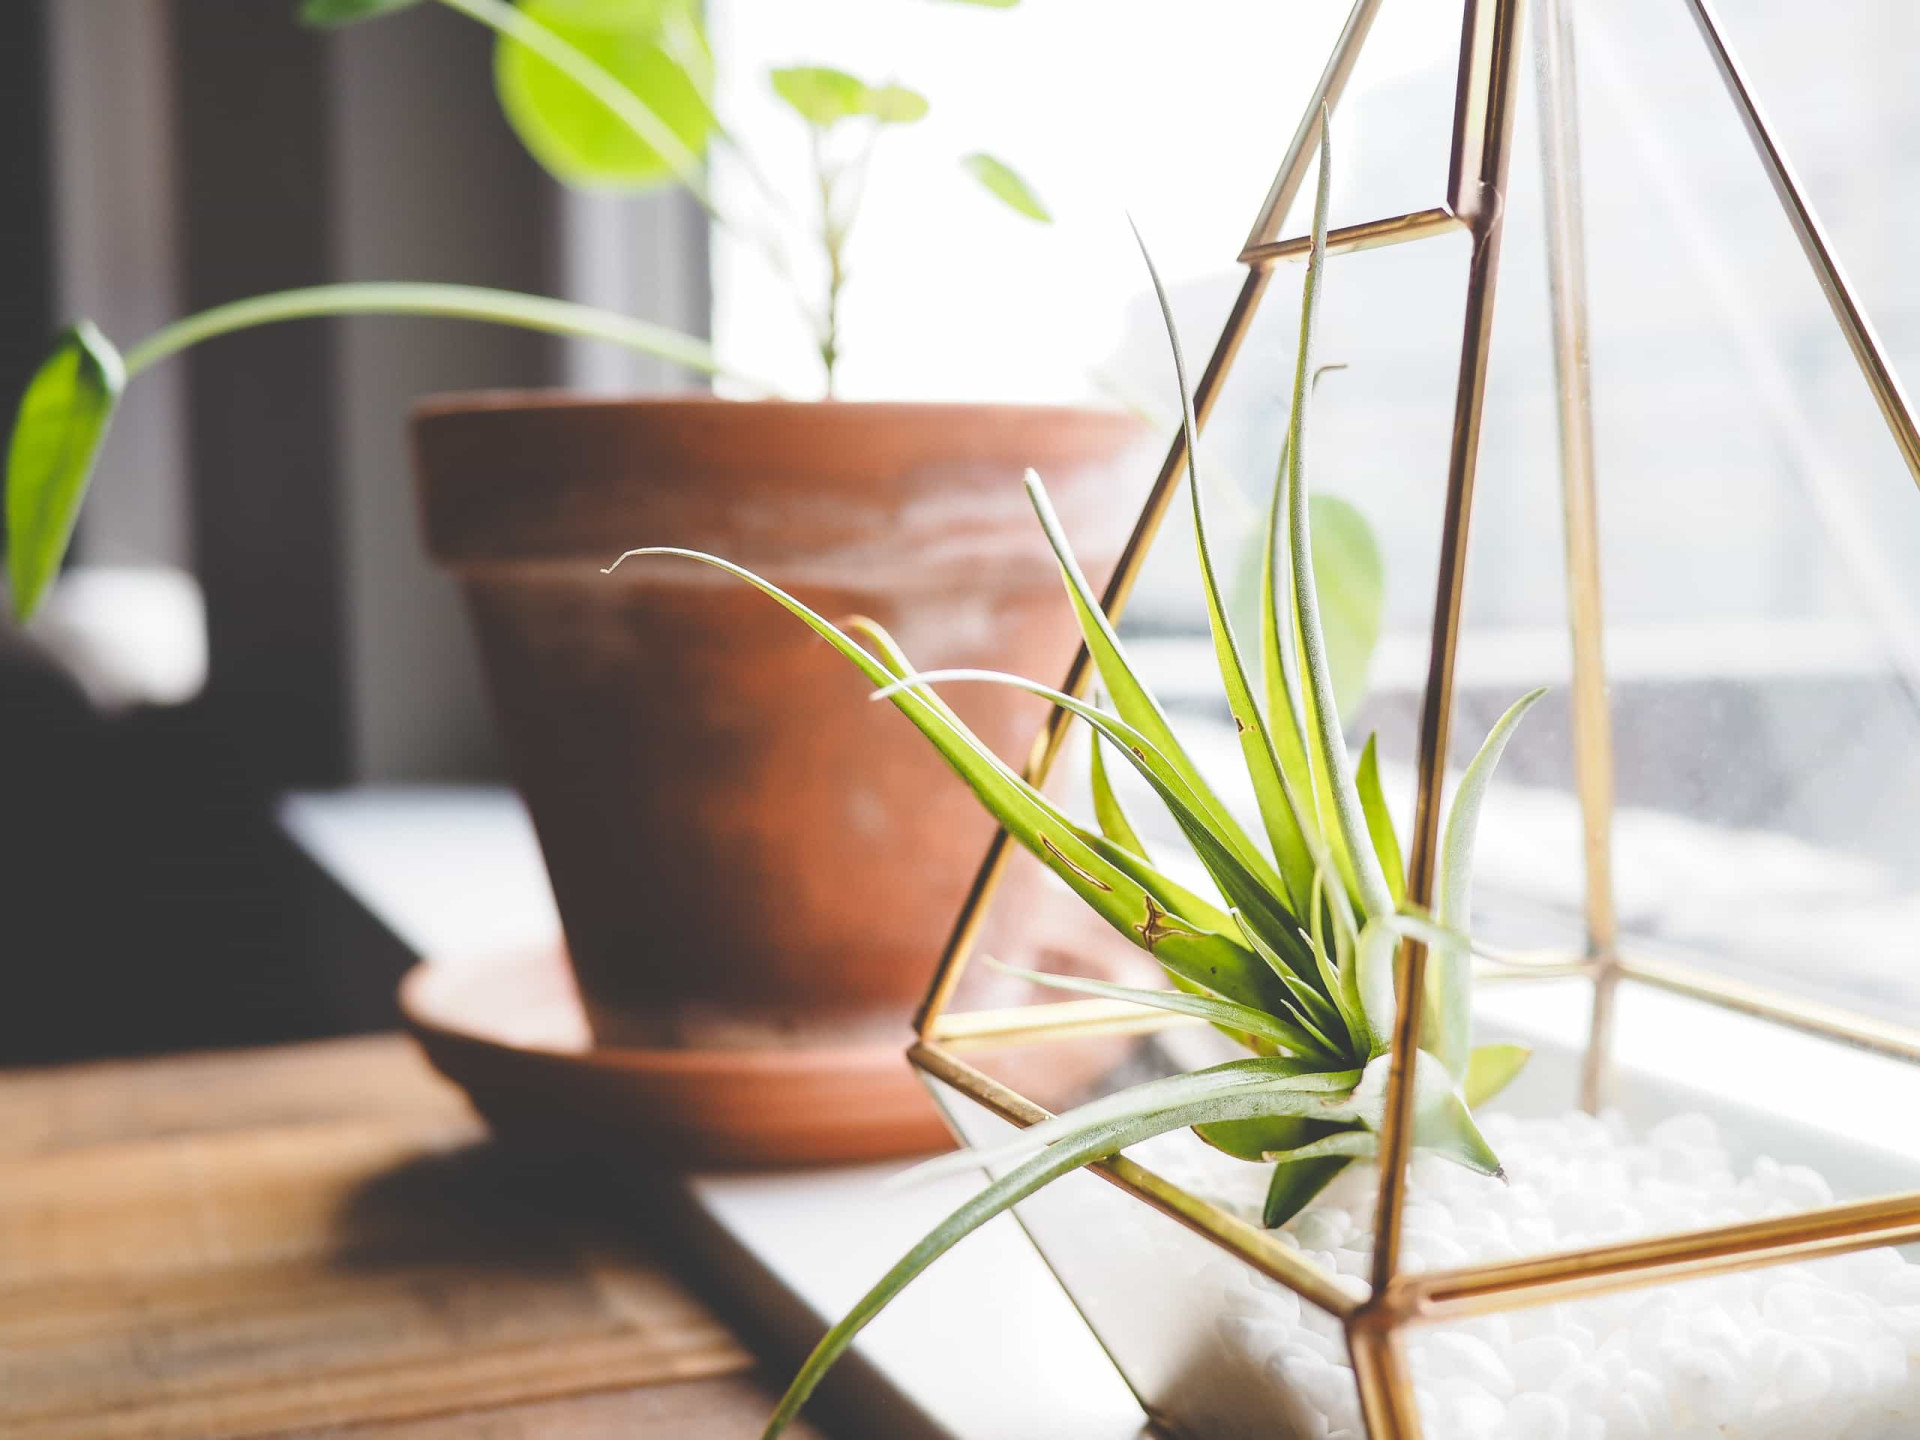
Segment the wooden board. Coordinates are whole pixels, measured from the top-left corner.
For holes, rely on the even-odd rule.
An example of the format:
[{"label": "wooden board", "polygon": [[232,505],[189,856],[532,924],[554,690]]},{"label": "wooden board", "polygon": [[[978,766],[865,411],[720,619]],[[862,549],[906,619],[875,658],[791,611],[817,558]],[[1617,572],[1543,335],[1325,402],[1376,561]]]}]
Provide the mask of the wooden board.
[{"label": "wooden board", "polygon": [[[553,1410],[530,1431],[502,1412],[500,1435],[646,1434],[658,1414],[661,1434],[702,1434],[679,1411],[701,1398],[639,1392],[667,1381],[741,1376],[753,1361],[725,1327],[649,1253],[629,1204],[593,1172],[494,1146],[451,1089],[432,1077],[405,1041],[386,1037],[262,1052],[0,1075],[0,1435],[20,1440],[222,1440],[374,1424],[373,1435],[451,1435],[420,1418],[498,1406],[532,1416],[545,1402],[609,1391],[627,1394]],[[706,1393],[738,1414],[765,1413],[764,1388],[744,1379]]]}]

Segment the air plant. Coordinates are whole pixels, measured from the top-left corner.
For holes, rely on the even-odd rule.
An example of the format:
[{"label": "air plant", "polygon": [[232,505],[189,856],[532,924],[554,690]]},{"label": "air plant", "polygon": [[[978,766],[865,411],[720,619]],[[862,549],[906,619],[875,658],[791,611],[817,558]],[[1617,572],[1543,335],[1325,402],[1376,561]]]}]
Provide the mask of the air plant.
[{"label": "air plant", "polygon": [[[693,0],[437,0],[496,33],[495,84],[505,114],[531,153],[563,184],[631,190],[678,184],[720,227],[746,237],[789,286],[814,330],[830,395],[841,346],[839,306],[847,275],[846,246],[873,145],[884,131],[914,123],[928,112],[925,98],[898,83],[872,85],[827,66],[796,66],[772,71],[768,82],[810,130],[819,214],[805,218],[783,215],[776,191],[711,109],[714,64]],[[16,617],[24,622],[36,611],[65,556],[103,441],[127,383],[190,346],[260,325],[331,316],[389,315],[482,321],[611,343],[656,356],[690,371],[726,377],[755,393],[777,393],[777,387],[722,363],[704,340],[626,315],[550,298],[469,285],[378,281],[323,284],[237,300],[171,323],[123,352],[91,322],[82,319],[61,333],[20,399],[5,463],[7,565]],[[817,309],[805,298],[779,235],[717,206],[703,167],[713,144],[732,145],[774,216],[820,244],[825,294]],[[1009,165],[982,152],[964,157],[962,167],[999,201],[1033,221],[1049,221],[1045,207]],[[426,0],[302,0],[300,15],[309,26],[332,28],[377,18]],[[1008,8],[1019,0],[965,0],[989,8]]]},{"label": "air plant", "polygon": [[[1325,125],[1289,425],[1265,524],[1258,691],[1223,603],[1204,514],[1193,409],[1167,295],[1146,256],[1172,347],[1181,396],[1199,567],[1216,657],[1265,833],[1264,848],[1207,784],[1134,668],[1073,554],[1039,477],[1029,470],[1026,484],[1112,709],[1010,675],[975,671],[915,672],[894,641],[872,621],[849,622],[871,648],[763,578],[710,554],[653,546],[620,557],[680,556],[718,567],[763,591],[823,636],[922,731],[1006,829],[1117,931],[1160,963],[1173,988],[1142,989],[1064,975],[1018,972],[1047,987],[1128,1001],[1209,1021],[1250,1050],[1248,1057],[1128,1088],[1026,1128],[999,1146],[933,1160],[924,1171],[991,1165],[1000,1176],[927,1235],[822,1340],[789,1388],[765,1434],[776,1436],[863,1326],[935,1259],[977,1227],[1057,1178],[1154,1136],[1185,1128],[1233,1156],[1272,1167],[1264,1223],[1284,1225],[1348,1163],[1378,1154],[1396,1013],[1395,953],[1408,936],[1433,946],[1415,1080],[1414,1145],[1491,1177],[1504,1174],[1470,1112],[1514,1076],[1528,1056],[1520,1046],[1471,1046],[1469,906],[1475,830],[1492,771],[1520,719],[1542,692],[1525,695],[1498,721],[1462,780],[1445,827],[1433,915],[1407,902],[1400,849],[1383,799],[1371,740],[1353,763],[1339,721],[1313,568],[1305,462],[1315,320],[1323,278],[1330,161]],[[1044,697],[1091,727],[1095,831],[1077,824],[979,741],[939,696],[937,686],[960,682],[1010,685]],[[1108,782],[1108,750],[1135,770],[1163,804],[1218,892],[1210,898],[1178,882],[1153,860]]]}]

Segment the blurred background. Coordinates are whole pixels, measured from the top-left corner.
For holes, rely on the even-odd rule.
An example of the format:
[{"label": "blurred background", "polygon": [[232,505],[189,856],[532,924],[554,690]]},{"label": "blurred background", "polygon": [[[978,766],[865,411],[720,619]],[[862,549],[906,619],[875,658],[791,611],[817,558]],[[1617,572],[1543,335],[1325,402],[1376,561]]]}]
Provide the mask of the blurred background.
[{"label": "blurred background", "polygon": [[[292,1037],[388,1023],[395,942],[315,874],[275,823],[275,798],[294,790],[501,778],[495,740],[454,586],[421,553],[404,437],[408,405],[431,392],[488,387],[679,388],[689,379],[623,352],[477,327],[365,319],[270,328],[193,350],[135,387],[111,434],[70,572],[32,632],[0,631],[1,1062]],[[1639,937],[1807,991],[1920,1014],[1920,505],[1689,21],[1669,2],[1576,3],[1607,636],[1621,806],[1617,886],[1624,920]],[[191,310],[276,287],[352,278],[444,279],[559,294],[707,333],[730,364],[807,390],[814,360],[773,275],[679,196],[563,192],[522,152],[493,99],[487,33],[434,5],[328,35],[299,28],[289,0],[15,0],[0,11],[0,392],[8,409],[57,326],[84,314],[124,344]],[[851,262],[844,391],[851,398],[1103,400],[1173,423],[1171,376],[1125,216],[1135,217],[1172,286],[1191,358],[1204,356],[1241,278],[1234,260],[1347,7],[1341,0],[1030,0],[1007,14],[905,0],[709,0],[720,107],[784,185],[806,137],[764,87],[767,65],[821,59],[913,83],[935,101],[929,121],[880,148]],[[1569,663],[1532,72],[1520,119],[1463,642],[1458,743],[1466,752],[1520,689],[1558,687],[1515,746],[1483,854],[1483,909],[1492,938],[1525,945],[1577,938],[1579,863],[1563,692]],[[1453,237],[1333,261],[1322,356],[1350,366],[1323,389],[1313,482],[1370,518],[1386,563],[1386,611],[1361,728],[1379,728],[1389,794],[1408,806],[1464,279],[1464,240]],[[1905,0],[1721,0],[1728,32],[1897,367],[1920,373],[1920,285],[1910,238],[1920,217],[1920,11]],[[1336,124],[1335,223],[1421,208],[1443,198],[1459,5],[1389,0]],[[1298,274],[1282,270],[1217,411],[1201,459],[1243,550],[1277,451],[1297,317]],[[1127,626],[1163,684],[1206,725],[1207,653],[1179,522],[1166,530]],[[1058,219],[1044,230],[955,191],[953,159],[978,145],[1013,156]],[[750,183],[720,158],[713,179],[723,200]]]}]

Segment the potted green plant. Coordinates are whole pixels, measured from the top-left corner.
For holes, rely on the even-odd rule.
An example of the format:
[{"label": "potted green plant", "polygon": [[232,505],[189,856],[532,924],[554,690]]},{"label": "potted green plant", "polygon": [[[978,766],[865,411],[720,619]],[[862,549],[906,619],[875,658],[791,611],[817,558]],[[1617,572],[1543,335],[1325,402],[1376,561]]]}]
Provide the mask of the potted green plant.
[{"label": "potted green plant", "polygon": [[[888,1135],[844,1133],[823,1152],[853,1154],[932,1142],[938,1125],[893,1055],[943,921],[955,909],[990,822],[937,784],[937,764],[796,636],[685,575],[598,575],[610,536],[635,534],[740,555],[829,610],[871,615],[944,663],[1058,669],[1070,656],[1074,632],[1050,603],[1050,559],[1004,498],[1025,465],[1045,466],[1093,540],[1096,569],[1117,553],[1144,429],[1124,413],[1051,407],[490,395],[432,400],[416,414],[414,440],[427,548],[463,585],[512,771],[539,832],[590,1021],[601,1043],[666,1050],[834,1049],[901,1089],[917,1121]],[[722,213],[707,186],[705,159],[722,146],[762,173],[712,107],[714,66],[693,0],[438,0],[496,32],[496,86],[506,116],[532,153],[564,184],[607,188],[678,187],[766,253],[815,331],[824,396],[832,397],[843,344],[840,310],[867,155],[928,112],[918,92],[812,63],[774,70],[766,80],[810,137],[816,213],[789,215],[766,183],[758,214]],[[623,344],[766,395],[697,337],[559,300],[451,285],[378,282],[325,285],[237,301],[175,323],[123,352],[84,320],[65,333],[22,397],[7,459],[8,565],[16,614],[30,616],[58,569],[122,387],[183,349],[250,326],[322,316],[388,314],[490,321]],[[970,700],[969,720],[1004,756],[1016,755],[1042,706],[1010,692]],[[1004,161],[973,153],[961,167],[1014,212],[1042,224],[1047,210]],[[330,26],[377,18],[414,0],[306,0],[305,21]],[[885,876],[850,907],[843,875]]]}]

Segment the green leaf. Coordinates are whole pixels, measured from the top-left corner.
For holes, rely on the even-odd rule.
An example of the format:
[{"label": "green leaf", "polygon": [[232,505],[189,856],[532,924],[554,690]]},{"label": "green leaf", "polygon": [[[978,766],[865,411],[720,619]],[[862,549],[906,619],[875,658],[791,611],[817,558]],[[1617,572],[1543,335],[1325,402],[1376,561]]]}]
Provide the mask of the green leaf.
[{"label": "green leaf", "polygon": [[1281,1116],[1351,1122],[1359,1118],[1353,1095],[1362,1073],[1354,1069],[1327,1071],[1308,1061],[1285,1057],[1262,1057],[1229,1061],[1196,1071],[1149,1080],[1100,1097],[1015,1132],[987,1146],[945,1153],[919,1164],[899,1177],[900,1184],[912,1184],[971,1169],[1018,1163],[1033,1153],[1090,1127],[1196,1104],[1251,1099],[1255,1102],[1202,1118],[1209,1122]]},{"label": "green leaf", "polygon": [[1405,869],[1401,851],[1380,782],[1375,737],[1370,735],[1363,748],[1356,772],[1355,783],[1374,851],[1379,860],[1396,909],[1405,904]]},{"label": "green leaf", "polygon": [[1357,508],[1336,496],[1310,497],[1310,530],[1322,625],[1338,713],[1345,720],[1351,718],[1366,692],[1369,667],[1379,637],[1384,609],[1385,573],[1384,562],[1371,526]]},{"label": "green leaf", "polygon": [[1286,887],[1277,870],[1253,843],[1230,809],[1217,797],[1180,743],[1157,700],[1138,679],[1112,625],[1099,604],[1073,552],[1039,474],[1029,468],[1024,478],[1029,498],[1059,564],[1077,620],[1104,687],[1121,719],[1147,737],[1152,747],[1173,766],[1199,804],[1213,834],[1232,851],[1242,864],[1276,894],[1286,895]]},{"label": "green leaf", "polygon": [[[919,686],[960,681],[1005,685],[1032,693],[1084,720],[1102,736],[1116,744],[1159,795],[1201,861],[1231,904],[1247,912],[1251,924],[1258,926],[1270,946],[1290,957],[1292,970],[1318,979],[1301,937],[1298,922],[1280,906],[1272,892],[1244,866],[1198,812],[1196,800],[1178,772],[1141,732],[1085,701],[1022,677],[984,670],[951,670],[918,673],[881,689],[873,699],[891,698],[904,685]],[[1271,986],[1261,986],[1259,997],[1231,996],[1273,1010],[1286,1008],[1286,990],[1274,993]]]},{"label": "green leaf", "polygon": [[1203,1019],[1234,1032],[1258,1036],[1284,1048],[1298,1058],[1338,1061],[1341,1057],[1314,1040],[1306,1031],[1286,1020],[1250,1006],[1181,991],[1143,989],[1088,978],[1027,970],[988,960],[992,969],[1050,988],[1104,998],[1115,999]]},{"label": "green leaf", "polygon": [[1296,795],[1282,770],[1262,710],[1254,697],[1221,593],[1206,532],[1202,485],[1198,470],[1198,428],[1170,299],[1136,226],[1135,232],[1160,308],[1173,359],[1181,405],[1196,547],[1217,662],[1258,805],[1285,886],[1281,893],[1296,913],[1303,911],[1315,861],[1308,837],[1311,815],[1305,798]]},{"label": "green leaf", "polygon": [[1305,468],[1306,417],[1313,373],[1313,343],[1326,260],[1326,231],[1331,179],[1330,122],[1321,125],[1320,162],[1309,260],[1303,294],[1300,333],[1287,448],[1288,534],[1299,640],[1302,648],[1303,698],[1315,741],[1317,773],[1323,775],[1350,878],[1367,918],[1376,919],[1393,911],[1393,900],[1367,834],[1364,813],[1355,790],[1339,714],[1317,586]]},{"label": "green leaf", "polygon": [[693,7],[680,0],[520,0],[519,18],[577,51],[627,93],[623,115],[523,39],[503,34],[496,42],[494,64],[496,90],[506,118],[529,152],[559,181],[581,187],[646,188],[687,180],[688,159],[702,157],[717,127],[711,107],[715,64]]},{"label": "green leaf", "polygon": [[870,113],[870,87],[863,81],[845,71],[823,66],[795,66],[774,69],[769,73],[773,91],[810,126],[824,130],[841,121]]},{"label": "green leaf", "polygon": [[1339,1158],[1323,1158],[1275,1164],[1263,1210],[1263,1224],[1270,1230],[1284,1225],[1309,1204],[1351,1161]]},{"label": "green leaf", "polygon": [[1267,1151],[1289,1150],[1338,1128],[1329,1122],[1288,1117],[1272,1117],[1255,1120],[1222,1122],[1194,1127],[1194,1133],[1213,1148],[1251,1163],[1261,1162]]},{"label": "green leaf", "polygon": [[1395,968],[1400,936],[1385,919],[1369,921],[1361,932],[1357,946],[1355,991],[1361,1005],[1370,1039],[1369,1056],[1378,1058],[1391,1050],[1397,1005],[1395,991]]},{"label": "green leaf", "polygon": [[1125,813],[1112,789],[1103,756],[1104,742],[1096,732],[1090,743],[1091,787],[1096,820],[1102,833],[1107,839],[1144,858],[1148,858],[1147,850]]},{"label": "green leaf", "polygon": [[388,14],[415,5],[419,0],[305,0],[299,12],[300,23],[317,28],[324,28],[348,25]]},{"label": "green leaf", "polygon": [[[1461,779],[1443,831],[1435,882],[1437,900],[1435,918],[1441,926],[1470,935],[1473,860],[1478,824],[1485,796],[1500,758],[1522,718],[1546,691],[1538,688],[1522,697],[1497,721]],[[1433,1049],[1458,1082],[1466,1077],[1471,1045],[1471,957],[1455,944],[1434,948],[1429,967],[1425,1013],[1426,1033],[1433,1037]]]},{"label": "green leaf", "polygon": [[[1470,1111],[1441,1062],[1425,1050],[1415,1050],[1414,1145],[1486,1175],[1504,1176],[1498,1158],[1474,1124]],[[1383,1053],[1369,1062],[1347,1108],[1353,1118],[1377,1134],[1383,1127],[1392,1056]]]},{"label": "green leaf", "polygon": [[947,710],[915,684],[896,685],[897,677],[842,630],[772,583],[731,562],[700,552],[672,547],[646,547],[624,553],[609,569],[642,556],[690,559],[721,570],[755,587],[807,624],[877,687],[893,687],[888,698],[914,723],[1015,839],[1048,866],[1084,903],[1130,941],[1151,953],[1166,969],[1187,976],[1225,998],[1256,1005],[1272,999],[1275,986],[1264,963],[1249,949],[1180,915],[1171,913],[1129,874],[1088,843],[1076,825],[960,725],[949,719]]},{"label": "green leaf", "polygon": [[[1341,1016],[1333,1001],[1298,976],[1290,962],[1265,941],[1258,926],[1252,925],[1240,909],[1229,912],[1241,934],[1269,965],[1287,987],[1302,1023],[1330,1054],[1343,1055],[1345,1049],[1332,1037],[1347,1035]],[[1324,973],[1316,969],[1316,978],[1324,979]]]},{"label": "green leaf", "polygon": [[[1154,1136],[1191,1125],[1226,1119],[1252,1118],[1262,1105],[1277,1103],[1284,1097],[1246,1091],[1098,1124],[1068,1133],[1048,1148],[1000,1177],[956,1210],[898,1261],[823,1339],[805,1361],[763,1432],[763,1440],[773,1440],[788,1426],[828,1370],[872,1318],[933,1262],[980,1226],[1054,1180]],[[1254,1061],[1245,1064],[1275,1064],[1280,1062]]]},{"label": "green leaf", "polygon": [[883,125],[903,125],[916,123],[925,117],[929,110],[929,102],[919,92],[897,84],[887,84],[869,88],[865,113]]},{"label": "green leaf", "polygon": [[6,485],[7,553],[14,611],[22,622],[34,615],[63,560],[86,493],[94,462],[126,381],[126,368],[118,351],[91,322],[82,321],[63,333],[24,391],[16,415],[7,456]]},{"label": "green leaf", "polygon": [[1514,1044],[1490,1044],[1476,1047],[1471,1052],[1466,1076],[1462,1086],[1463,1095],[1469,1107],[1476,1108],[1500,1093],[1520,1072],[1531,1057],[1531,1050],[1525,1046]]},{"label": "green leaf", "polygon": [[975,152],[962,158],[960,165],[990,193],[1016,212],[1037,222],[1051,224],[1054,218],[1050,211],[1021,176],[1006,163],[984,152]]}]

